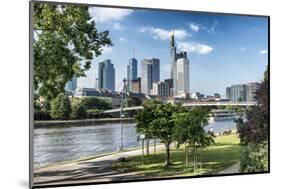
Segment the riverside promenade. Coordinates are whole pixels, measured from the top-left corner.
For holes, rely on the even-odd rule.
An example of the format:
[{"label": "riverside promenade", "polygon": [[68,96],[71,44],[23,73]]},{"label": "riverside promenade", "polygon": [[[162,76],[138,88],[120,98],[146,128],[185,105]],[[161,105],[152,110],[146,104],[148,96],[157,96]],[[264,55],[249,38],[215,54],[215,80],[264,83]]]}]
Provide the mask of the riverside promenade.
[{"label": "riverside promenade", "polygon": [[120,123],[121,121],[124,123],[131,123],[135,122],[134,118],[101,118],[99,119],[89,119],[71,120],[55,120],[39,121],[35,121],[34,123],[34,127],[36,128],[47,127],[51,127],[68,126],[77,126],[94,125],[106,123]]},{"label": "riverside promenade", "polygon": [[[34,170],[34,182],[35,186],[66,184],[91,183],[100,182],[117,181],[139,179],[143,178],[135,173],[124,173],[112,168],[112,163],[119,161],[119,158],[124,157],[130,157],[140,155],[142,154],[142,149],[138,149],[136,150],[126,151],[98,157],[86,160],[76,161],[55,165],[47,166],[49,167],[38,168]],[[157,145],[156,148],[157,151],[164,149],[164,145]],[[151,152],[155,149],[153,146],[149,148]]]}]

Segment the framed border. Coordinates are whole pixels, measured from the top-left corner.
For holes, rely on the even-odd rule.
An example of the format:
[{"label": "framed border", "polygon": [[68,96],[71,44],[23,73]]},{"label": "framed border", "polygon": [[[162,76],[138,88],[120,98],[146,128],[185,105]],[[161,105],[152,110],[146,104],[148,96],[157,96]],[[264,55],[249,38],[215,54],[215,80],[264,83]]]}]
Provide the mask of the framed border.
[{"label": "framed border", "polygon": [[[138,7],[111,5],[96,4],[84,3],[60,2],[51,1],[31,0],[29,3],[29,187],[33,189],[34,188],[40,188],[63,187],[73,186],[94,185],[104,184],[121,183],[128,183],[135,182],[152,181],[171,180],[180,179],[203,178],[234,176],[247,175],[266,174],[270,173],[270,166],[271,168],[270,159],[270,15],[262,15],[233,13],[202,11],[187,10],[169,9],[156,8]],[[241,173],[224,174],[212,175],[203,175],[191,176],[179,177],[157,178],[152,178],[131,180],[115,181],[93,182],[78,183],[66,184],[54,184],[39,186],[34,186],[34,140],[33,136],[34,126],[34,112],[33,101],[34,97],[33,88],[34,67],[33,65],[34,61],[33,36],[34,29],[33,24],[33,18],[34,12],[33,13],[34,3],[60,4],[70,5],[85,6],[89,6],[107,8],[131,9],[144,10],[165,11],[182,12],[210,14],[223,15],[245,16],[252,17],[260,17],[267,18],[268,22],[268,84],[268,98],[269,118],[268,122],[269,126],[268,131],[268,171],[261,172]]]}]

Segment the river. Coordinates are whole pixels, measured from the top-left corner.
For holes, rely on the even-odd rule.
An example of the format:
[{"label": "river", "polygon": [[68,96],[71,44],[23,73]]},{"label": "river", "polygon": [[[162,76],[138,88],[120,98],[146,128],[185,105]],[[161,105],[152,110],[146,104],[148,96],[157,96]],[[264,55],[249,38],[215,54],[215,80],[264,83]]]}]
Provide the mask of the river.
[{"label": "river", "polygon": [[[38,128],[34,129],[34,167],[40,167],[56,163],[88,157],[118,151],[120,144],[120,123],[109,123],[111,124],[106,124],[91,126],[67,127],[53,128]],[[123,124],[123,145],[125,149],[141,146],[141,142],[137,142],[137,136],[134,123]],[[225,120],[223,121],[218,121],[210,122],[208,126],[206,126],[206,130],[208,130],[212,127],[215,133],[230,129],[234,129],[236,126],[233,120]]]}]

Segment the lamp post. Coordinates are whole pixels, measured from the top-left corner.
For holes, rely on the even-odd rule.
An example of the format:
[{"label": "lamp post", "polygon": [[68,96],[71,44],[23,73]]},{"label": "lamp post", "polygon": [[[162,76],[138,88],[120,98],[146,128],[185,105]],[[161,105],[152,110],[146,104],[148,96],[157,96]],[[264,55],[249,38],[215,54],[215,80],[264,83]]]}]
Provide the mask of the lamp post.
[{"label": "lamp post", "polygon": [[123,89],[121,93],[121,100],[120,115],[121,122],[120,129],[120,144],[119,151],[123,151],[123,118],[124,116],[123,111],[124,95],[124,94],[126,90],[126,80],[124,77],[123,82]]}]

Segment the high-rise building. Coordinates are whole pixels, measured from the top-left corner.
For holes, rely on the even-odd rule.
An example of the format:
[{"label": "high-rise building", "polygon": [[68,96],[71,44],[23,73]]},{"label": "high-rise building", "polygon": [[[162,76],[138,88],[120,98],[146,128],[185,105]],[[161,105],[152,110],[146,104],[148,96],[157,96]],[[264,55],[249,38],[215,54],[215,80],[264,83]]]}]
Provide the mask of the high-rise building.
[{"label": "high-rise building", "polygon": [[152,65],[152,82],[159,82],[160,80],[160,60],[155,58],[153,58],[151,59]]},{"label": "high-rise building", "polygon": [[132,80],[136,80],[137,78],[137,60],[134,58],[133,58],[129,60],[129,64],[127,66],[127,81],[128,89],[131,93],[132,89]]},{"label": "high-rise building", "polygon": [[173,79],[165,79],[164,82],[168,84],[169,88],[169,96],[172,97],[173,95]]},{"label": "high-rise building", "polygon": [[176,65],[174,65],[176,58],[176,49],[174,41],[174,36],[173,33],[170,37],[170,62],[171,72],[170,77],[173,78],[174,78],[174,74],[173,70],[175,69],[174,66]]},{"label": "high-rise building", "polygon": [[98,70],[98,88],[101,89],[105,89],[113,91],[115,90],[115,69],[113,63],[112,65],[110,58],[99,63]]},{"label": "high-rise building", "polygon": [[189,93],[189,64],[188,59],[184,58],[179,58],[181,59],[177,59],[177,78],[176,76],[177,82],[177,92],[175,96],[184,96]]},{"label": "high-rise building", "polygon": [[69,81],[67,82],[65,87],[65,91],[69,91],[67,92],[71,91],[75,91],[77,87],[77,77],[76,76],[72,76],[74,77]]},{"label": "high-rise building", "polygon": [[159,82],[160,78],[160,60],[158,59],[153,58],[151,59],[144,59],[140,62],[142,62],[142,66],[141,83],[141,89],[142,93],[149,95],[151,94],[152,86],[153,82]]},{"label": "high-rise building", "polygon": [[246,85],[244,84],[239,84],[237,85],[232,85],[231,88],[231,101],[237,102],[238,101],[246,101]]},{"label": "high-rise building", "polygon": [[252,83],[248,83],[246,87],[246,101],[255,101],[255,94],[257,90],[261,87],[261,83],[255,82],[250,82]]},{"label": "high-rise building", "polygon": [[[177,96],[180,94],[181,95],[183,91],[183,87],[182,85],[185,84],[185,91],[189,92],[189,60],[187,58],[187,53],[183,51],[184,52],[177,53],[174,39],[174,34],[172,34],[170,40],[170,57],[171,73],[171,77],[173,80],[173,96]],[[177,67],[178,63],[178,59],[179,61],[180,62],[185,62],[179,65],[184,64],[184,67],[179,68]],[[185,79],[183,78],[188,78],[188,81],[180,80],[179,82],[178,78]],[[178,76],[178,74],[182,74],[183,73],[187,75],[185,76]],[[180,70],[181,68],[185,68],[188,67],[185,71]],[[179,90],[179,85],[181,85],[181,88]]]},{"label": "high-rise building", "polygon": [[230,100],[231,101],[235,102],[240,101],[255,101],[255,93],[257,89],[261,86],[261,84],[257,82],[250,82],[252,83],[244,84],[232,85],[231,87],[227,87],[226,90],[226,98]]},{"label": "high-rise building", "polygon": [[132,88],[131,92],[136,93],[141,93],[141,78],[140,77],[136,78],[138,79],[132,80]]},{"label": "high-rise building", "polygon": [[226,87],[226,99],[227,99],[231,100],[231,87]]},{"label": "high-rise building", "polygon": [[168,97],[169,95],[169,87],[168,83],[162,82],[154,82],[153,84],[152,95],[156,95],[160,97]]}]

